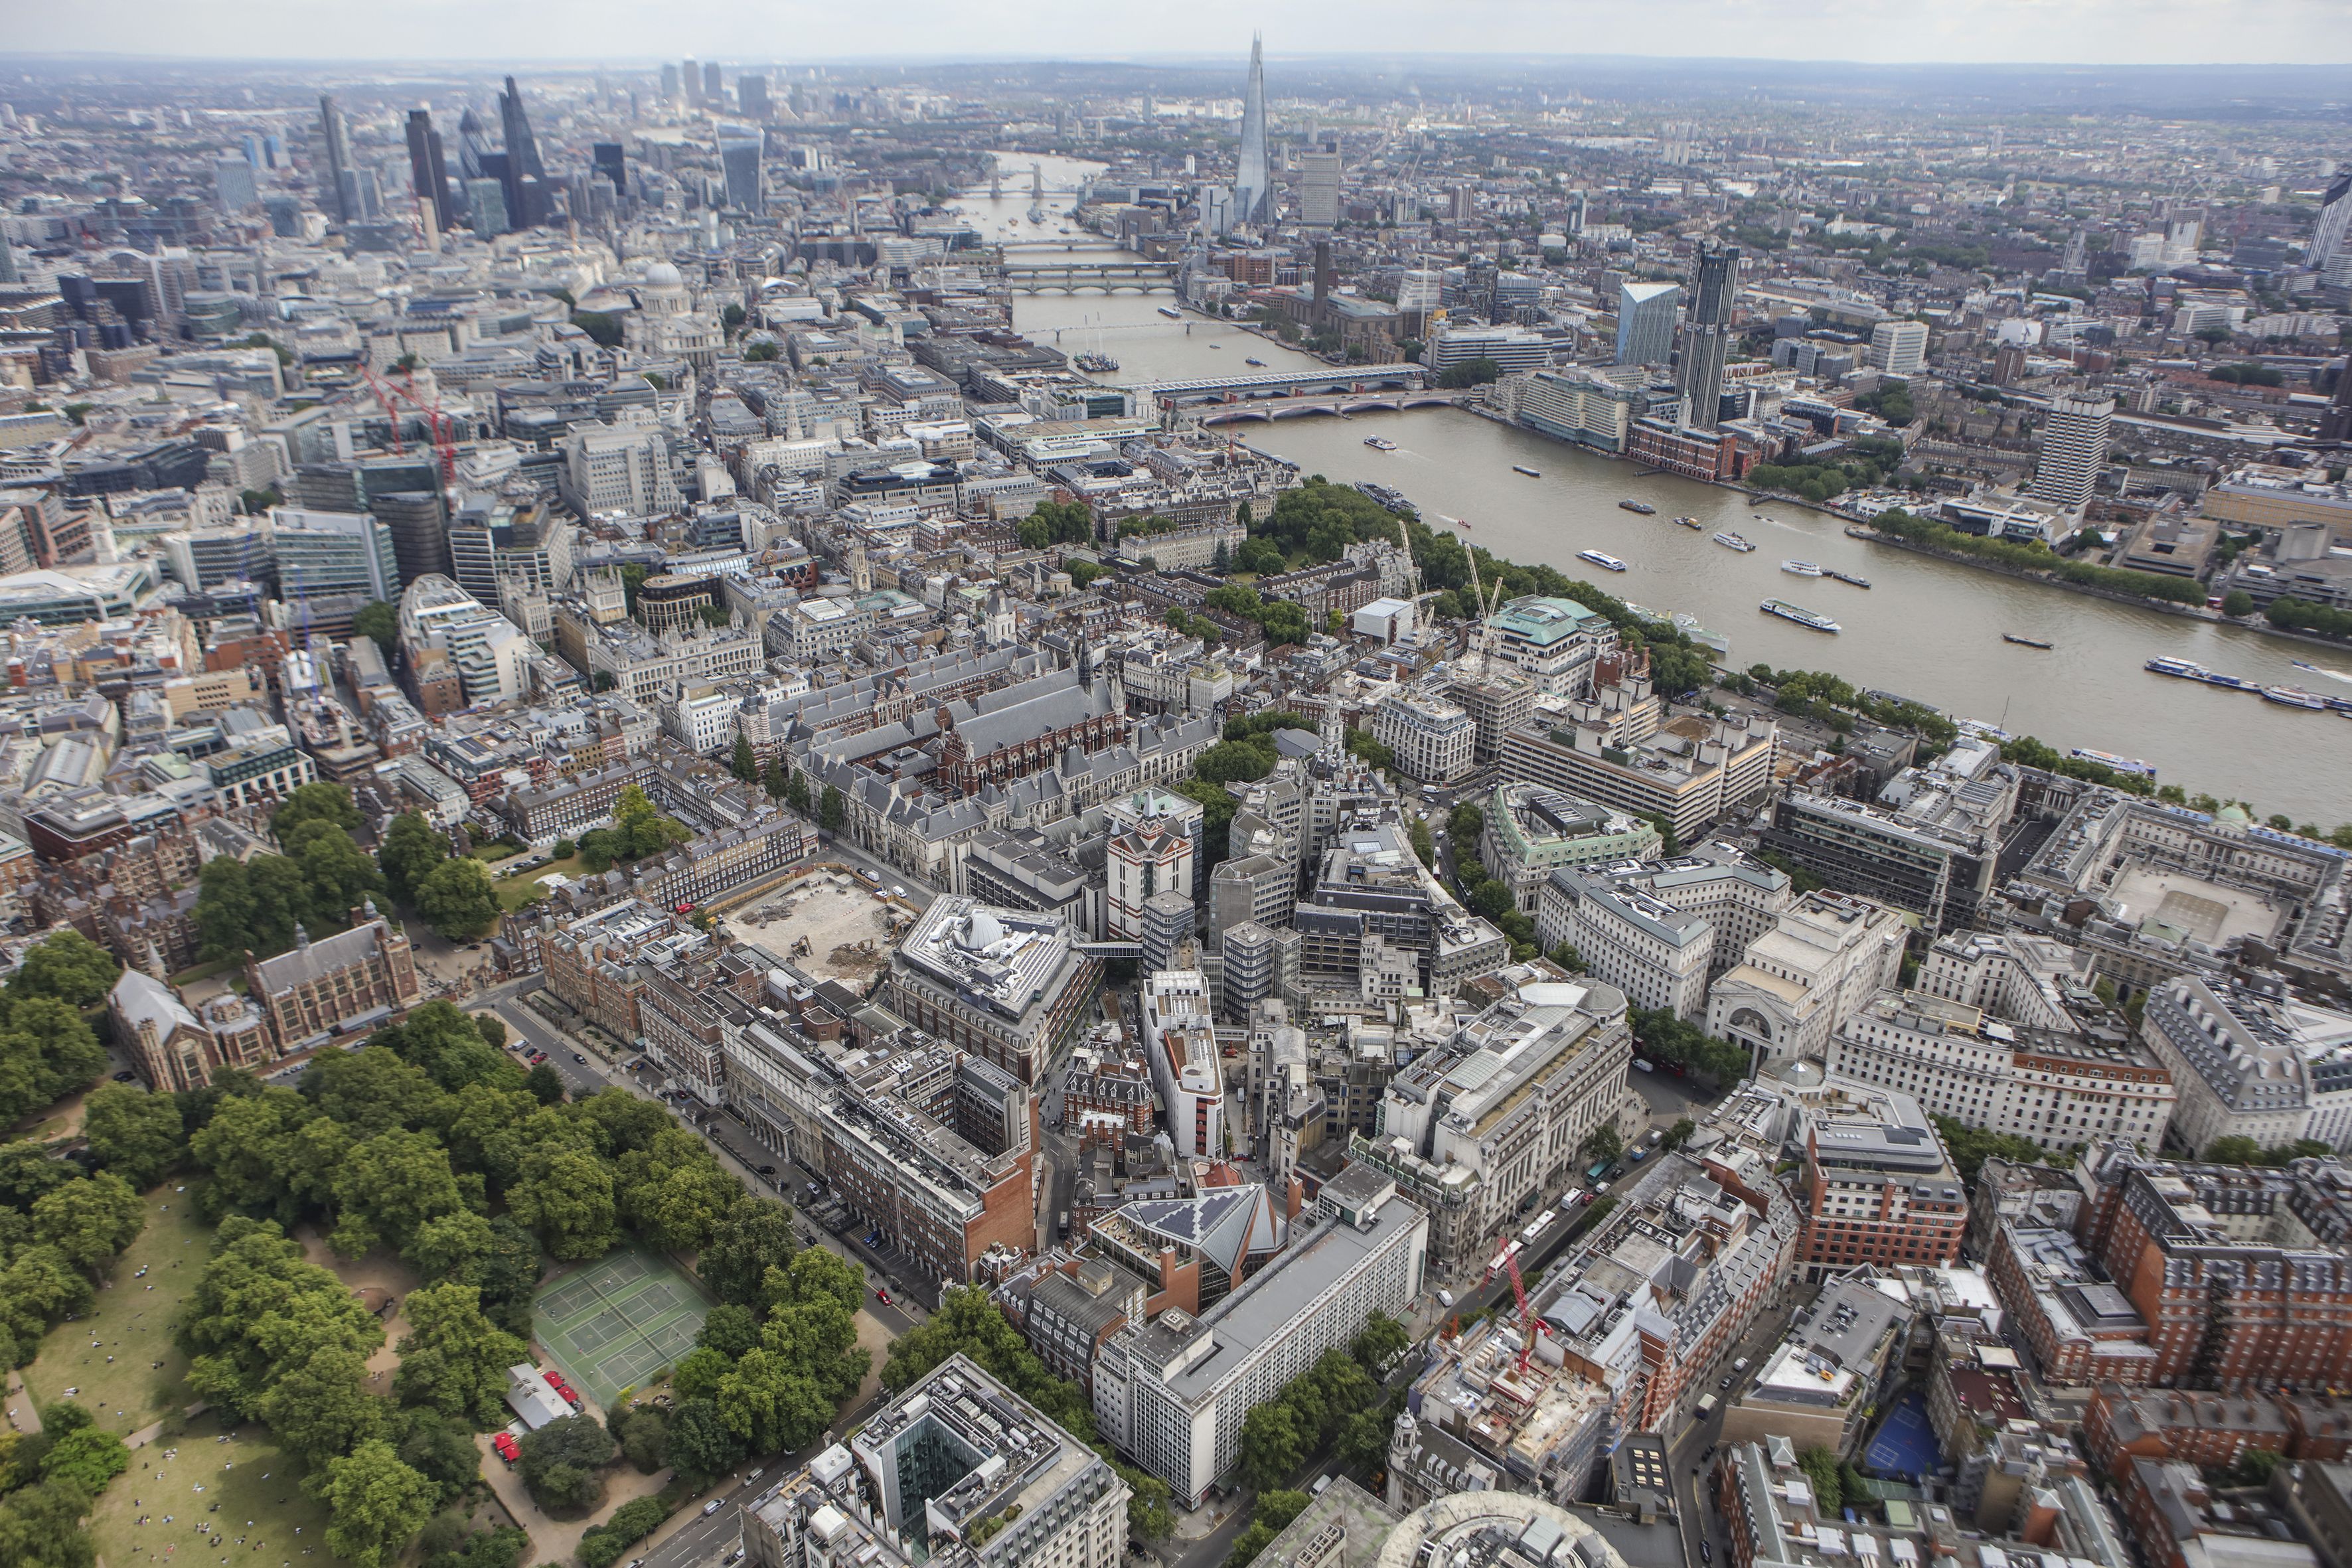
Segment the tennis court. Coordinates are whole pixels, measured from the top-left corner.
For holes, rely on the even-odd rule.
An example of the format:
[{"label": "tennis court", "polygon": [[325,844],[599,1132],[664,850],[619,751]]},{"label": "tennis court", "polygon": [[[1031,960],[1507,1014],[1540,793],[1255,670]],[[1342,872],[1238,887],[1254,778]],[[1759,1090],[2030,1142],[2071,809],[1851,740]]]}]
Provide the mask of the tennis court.
[{"label": "tennis court", "polygon": [[1906,1392],[1895,1403],[1863,1452],[1864,1462],[1876,1474],[1916,1479],[1935,1474],[1941,1463],[1941,1456],[1927,1410],[1925,1397],[1916,1388]]},{"label": "tennis court", "polygon": [[534,1335],[572,1384],[598,1405],[609,1409],[620,1390],[645,1384],[656,1373],[673,1366],[691,1350],[709,1306],[693,1280],[665,1261],[646,1253],[622,1249],[551,1283],[541,1292],[534,1304]]}]

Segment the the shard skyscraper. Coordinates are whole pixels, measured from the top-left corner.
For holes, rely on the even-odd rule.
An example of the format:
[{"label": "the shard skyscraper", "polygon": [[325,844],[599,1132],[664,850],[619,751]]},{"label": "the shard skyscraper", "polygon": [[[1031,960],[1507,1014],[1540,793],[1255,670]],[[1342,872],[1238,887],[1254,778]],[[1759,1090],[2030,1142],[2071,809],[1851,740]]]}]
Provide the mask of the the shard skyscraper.
[{"label": "the shard skyscraper", "polygon": [[1267,128],[1262,58],[1262,37],[1254,35],[1243,118],[1234,195],[1234,219],[1239,224],[1253,225],[1270,222],[1274,215],[1267,144]]}]

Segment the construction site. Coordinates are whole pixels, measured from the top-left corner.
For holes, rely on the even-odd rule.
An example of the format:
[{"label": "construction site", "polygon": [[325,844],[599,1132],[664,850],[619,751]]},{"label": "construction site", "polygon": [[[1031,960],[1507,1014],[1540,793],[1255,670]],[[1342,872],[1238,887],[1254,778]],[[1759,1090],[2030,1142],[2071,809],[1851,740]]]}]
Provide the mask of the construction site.
[{"label": "construction site", "polygon": [[845,868],[820,866],[792,883],[719,916],[719,924],[729,936],[781,953],[819,979],[837,979],[862,988],[886,966],[898,934],[915,918],[907,906],[886,898]]}]

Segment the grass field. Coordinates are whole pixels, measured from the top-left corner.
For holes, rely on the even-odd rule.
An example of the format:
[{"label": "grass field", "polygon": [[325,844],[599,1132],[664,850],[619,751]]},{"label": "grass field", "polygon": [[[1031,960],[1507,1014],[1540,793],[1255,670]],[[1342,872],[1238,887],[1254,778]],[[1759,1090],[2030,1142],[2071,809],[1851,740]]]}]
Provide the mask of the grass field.
[{"label": "grass field", "polygon": [[54,1402],[78,1388],[72,1398],[92,1413],[98,1426],[122,1435],[135,1430],[191,1402],[184,1384],[187,1359],[171,1344],[170,1321],[197,1281],[209,1249],[212,1230],[198,1221],[191,1196],[169,1181],[146,1194],[147,1226],[116,1263],[110,1286],[99,1291],[91,1312],[50,1331],[33,1363],[23,1369],[24,1383],[39,1403]]},{"label": "grass field", "polygon": [[549,1284],[534,1301],[534,1334],[567,1378],[583,1394],[609,1410],[621,1389],[645,1386],[660,1370],[673,1366],[690,1351],[708,1311],[708,1303],[694,1282],[666,1261],[644,1252],[624,1248]]},{"label": "grass field", "polygon": [[185,1434],[132,1451],[131,1468],[110,1483],[95,1506],[89,1523],[94,1543],[108,1568],[311,1568],[339,1561],[324,1542],[327,1510],[300,1491],[301,1461],[287,1458],[260,1426],[240,1428],[225,1442],[218,1420],[208,1415],[192,1420]]},{"label": "grass field", "polygon": [[576,878],[583,873],[580,857],[576,855],[530,868],[528,874],[502,879],[493,867],[494,889],[502,910],[517,910],[542,896],[545,890],[540,884],[546,876],[560,874]]}]

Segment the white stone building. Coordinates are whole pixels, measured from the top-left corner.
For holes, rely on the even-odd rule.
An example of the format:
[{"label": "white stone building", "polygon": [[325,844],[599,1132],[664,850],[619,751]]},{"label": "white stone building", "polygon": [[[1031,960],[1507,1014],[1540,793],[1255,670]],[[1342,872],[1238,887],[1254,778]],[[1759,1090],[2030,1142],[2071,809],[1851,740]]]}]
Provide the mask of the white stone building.
[{"label": "white stone building", "polygon": [[1772,929],[1750,942],[1740,963],[1709,987],[1706,1032],[1741,1047],[1766,1066],[1824,1055],[1833,1030],[1880,992],[1898,984],[1908,927],[1895,911],[1868,900],[1843,894],[1813,891],[1780,914]]}]

